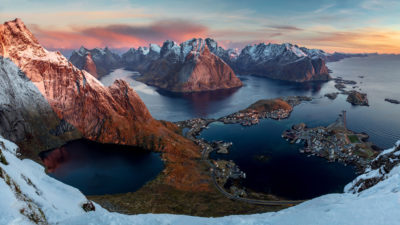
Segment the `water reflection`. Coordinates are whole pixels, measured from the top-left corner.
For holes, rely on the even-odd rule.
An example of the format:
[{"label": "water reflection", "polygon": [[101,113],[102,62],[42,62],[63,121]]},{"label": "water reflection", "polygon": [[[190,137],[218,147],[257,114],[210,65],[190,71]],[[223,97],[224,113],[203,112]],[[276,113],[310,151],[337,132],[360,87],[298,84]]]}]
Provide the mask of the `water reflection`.
[{"label": "water reflection", "polygon": [[77,140],[68,143],[60,148],[40,153],[40,156],[48,171],[49,175],[65,183],[80,189],[84,194],[93,195],[121,193],[132,192],[137,190],[147,182],[155,178],[163,170],[163,164],[159,154],[146,151],[139,148],[108,144],[102,144],[86,140]]}]

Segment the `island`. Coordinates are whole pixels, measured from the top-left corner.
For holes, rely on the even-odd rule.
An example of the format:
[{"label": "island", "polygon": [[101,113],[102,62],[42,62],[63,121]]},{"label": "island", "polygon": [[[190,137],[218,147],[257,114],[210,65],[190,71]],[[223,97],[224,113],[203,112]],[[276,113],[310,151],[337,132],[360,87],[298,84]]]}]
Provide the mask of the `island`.
[{"label": "island", "polygon": [[327,97],[332,100],[336,99],[339,93],[337,92],[333,92],[335,93],[328,93],[323,96]]},{"label": "island", "polygon": [[[325,94],[324,96],[327,97],[332,100],[336,98],[338,94],[348,95],[346,101],[350,103],[355,106],[369,106],[369,102],[366,93],[362,93],[358,91],[354,90],[349,90],[351,91],[344,90],[348,87],[345,85],[355,85],[358,83],[355,81],[349,80],[345,80],[341,77],[339,77],[332,79],[336,82],[335,83],[334,87],[340,91],[340,93],[337,92]],[[359,88],[358,86],[353,86],[352,88],[354,89]]]},{"label": "island", "polygon": [[258,124],[260,119],[269,118],[277,120],[288,118],[293,110],[293,107],[299,104],[304,101],[311,101],[312,99],[311,97],[301,96],[290,96],[286,97],[272,99],[266,99],[260,100],[250,105],[248,108],[221,118],[217,119],[225,124],[238,123],[244,126],[249,126],[253,125]]},{"label": "island", "polygon": [[367,94],[365,93],[361,93],[357,91],[351,90],[353,91],[347,91],[348,96],[346,100],[353,105],[365,106],[369,106],[368,100],[367,98]]},{"label": "island", "polygon": [[385,101],[393,104],[400,104],[400,101],[398,100],[387,98],[385,98]]},{"label": "island", "polygon": [[302,123],[292,126],[292,129],[283,132],[282,137],[289,141],[296,144],[304,143],[304,148],[300,148],[300,152],[307,153],[325,158],[332,162],[337,160],[337,161],[355,165],[359,171],[363,171],[369,164],[371,160],[377,156],[379,148],[367,141],[369,137],[366,133],[356,133],[346,128],[346,110],[341,113],[335,122],[325,127],[321,126],[312,128],[308,128],[306,124]]}]

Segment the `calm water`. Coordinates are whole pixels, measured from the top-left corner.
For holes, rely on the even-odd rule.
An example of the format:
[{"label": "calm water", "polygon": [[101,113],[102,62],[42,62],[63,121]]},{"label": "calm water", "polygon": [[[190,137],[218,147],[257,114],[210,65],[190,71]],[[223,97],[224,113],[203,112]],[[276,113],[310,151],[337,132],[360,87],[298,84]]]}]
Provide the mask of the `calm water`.
[{"label": "calm water", "polygon": [[[129,82],[138,93],[155,118],[172,121],[176,121],[199,117],[215,118],[235,112],[248,106],[259,99],[272,98],[293,95],[305,95],[317,98],[310,104],[305,104],[295,108],[292,119],[299,122],[307,120],[310,125],[325,125],[331,123],[343,109],[348,110],[348,127],[355,131],[369,133],[371,141],[383,148],[391,147],[400,137],[400,105],[392,104],[384,101],[384,98],[395,98],[400,99],[400,60],[400,56],[372,56],[368,57],[352,58],[328,64],[328,66],[333,72],[332,77],[340,76],[344,78],[357,81],[361,91],[368,94],[370,107],[355,107],[346,102],[346,96],[340,95],[333,101],[323,97],[327,93],[336,92],[333,81],[324,83],[312,83],[298,84],[251,76],[240,76],[244,84],[242,88],[227,91],[189,94],[174,94],[161,91],[134,80],[131,72],[119,69],[100,80],[106,85],[110,85],[115,79],[124,79]],[[348,90],[352,89],[352,86],[348,85]]]},{"label": "calm water", "polygon": [[[292,199],[305,199],[328,193],[342,191],[344,185],[355,177],[353,168],[337,163],[328,163],[323,159],[316,157],[308,157],[298,152],[299,146],[289,144],[280,137],[282,131],[289,128],[295,123],[304,122],[310,126],[327,125],[334,121],[342,110],[347,110],[348,126],[351,130],[370,133],[370,140],[382,148],[391,147],[400,137],[400,106],[385,102],[384,98],[400,98],[400,56],[372,56],[364,58],[352,58],[328,64],[333,76],[358,81],[357,88],[369,95],[370,107],[354,107],[345,101],[346,96],[340,95],[334,101],[322,96],[327,93],[336,92],[334,82],[298,84],[250,76],[239,76],[245,85],[238,89],[205,93],[183,94],[175,94],[159,90],[132,79],[134,73],[120,69],[102,78],[101,82],[109,86],[115,79],[123,79],[129,82],[138,93],[156,119],[176,121],[199,117],[217,118],[237,111],[260,99],[294,95],[306,95],[316,98],[311,102],[302,104],[296,107],[289,119],[281,121],[263,120],[259,125],[244,128],[239,125],[226,125],[214,123],[200,135],[208,140],[225,140],[234,142],[231,153],[227,155],[211,155],[214,157],[234,160],[247,175],[244,185],[248,188]],[[135,191],[146,182],[154,178],[162,169],[163,165],[157,154],[137,151],[127,151],[119,146],[101,145],[83,141],[70,143],[62,148],[46,154],[47,162],[51,175],[82,190],[85,194],[99,194]],[[267,160],[260,161],[255,157],[266,154]]]},{"label": "calm water", "polygon": [[[343,165],[338,163],[329,163],[325,159],[317,157],[308,157],[304,154],[298,152],[300,145],[291,145],[280,136],[282,132],[290,127],[292,121],[285,121],[263,120],[260,124],[250,127],[243,127],[237,124],[231,125],[226,125],[222,123],[212,123],[209,128],[202,132],[200,136],[207,140],[219,140],[232,141],[233,145],[229,154],[225,155],[213,153],[211,157],[215,159],[222,159],[233,160],[247,175],[243,182],[243,186],[256,191],[273,194],[284,198],[297,200],[313,198],[324,194],[336,192],[342,192],[345,185],[355,178],[356,175],[352,167]],[[256,158],[261,155],[268,157],[262,161]]]},{"label": "calm water", "polygon": [[49,175],[65,183],[77,188],[87,195],[95,195],[133,192],[137,190],[147,182],[155,178],[163,170],[163,164],[159,154],[145,151],[132,147],[126,147],[118,145],[102,144],[85,140],[76,140],[68,143],[60,148],[41,153],[41,157],[48,170]]}]

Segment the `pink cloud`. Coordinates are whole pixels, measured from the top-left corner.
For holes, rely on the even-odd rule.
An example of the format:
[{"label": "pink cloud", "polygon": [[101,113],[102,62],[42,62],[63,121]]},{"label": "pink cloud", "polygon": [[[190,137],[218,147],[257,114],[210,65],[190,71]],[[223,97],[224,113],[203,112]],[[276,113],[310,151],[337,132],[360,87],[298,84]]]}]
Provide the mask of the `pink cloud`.
[{"label": "pink cloud", "polygon": [[146,26],[137,26],[117,24],[113,25],[93,27],[75,27],[69,31],[56,31],[40,27],[36,25],[29,25],[33,33],[46,48],[55,49],[71,49],[78,48],[83,45],[88,48],[103,47],[107,46],[111,48],[128,48],[142,46],[151,43],[161,44],[167,39],[181,42],[194,37],[207,37],[208,27],[195,23],[178,20],[173,20],[171,21],[159,21]]}]

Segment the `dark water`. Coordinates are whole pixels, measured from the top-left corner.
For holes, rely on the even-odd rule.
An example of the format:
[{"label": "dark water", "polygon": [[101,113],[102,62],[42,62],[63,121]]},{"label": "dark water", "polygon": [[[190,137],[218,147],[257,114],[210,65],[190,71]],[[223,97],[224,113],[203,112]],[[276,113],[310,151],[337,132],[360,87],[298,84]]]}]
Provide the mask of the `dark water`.
[{"label": "dark water", "polygon": [[[225,91],[188,94],[172,94],[146,85],[131,78],[132,72],[120,69],[115,71],[101,80],[105,85],[109,85],[116,79],[126,79],[138,93],[155,118],[172,121],[176,121],[199,117],[217,118],[235,112],[248,106],[259,99],[272,98],[293,95],[305,95],[320,98],[309,104],[295,108],[292,118],[297,121],[307,118],[310,124],[317,125],[329,124],[344,108],[348,113],[348,127],[355,131],[369,133],[371,141],[383,148],[391,147],[400,137],[400,106],[383,101],[387,98],[400,99],[400,56],[375,56],[345,59],[341,61],[327,64],[333,72],[332,77],[340,76],[344,78],[357,81],[361,91],[368,94],[370,107],[353,107],[346,101],[346,96],[341,95],[333,101],[323,97],[325,93],[337,92],[332,81],[324,83],[309,83],[299,84],[251,76],[240,76],[245,86],[238,89]],[[348,91],[353,87],[348,85]]]},{"label": "dark water", "polygon": [[133,192],[137,190],[147,182],[155,178],[163,170],[163,163],[159,154],[146,151],[136,148],[117,145],[105,144],[101,144],[85,140],[76,140],[68,143],[60,148],[41,153],[41,157],[48,170],[49,175],[65,183],[77,188],[87,195],[115,194],[120,193]]},{"label": "dark water", "polygon": [[[353,168],[337,163],[328,163],[323,159],[298,153],[299,145],[291,145],[281,138],[282,131],[289,128],[295,123],[304,122],[310,126],[327,125],[334,121],[342,110],[347,110],[347,126],[354,131],[369,133],[371,141],[383,148],[391,147],[400,137],[400,106],[385,102],[383,98],[393,98],[400,99],[400,56],[373,56],[360,58],[350,58],[327,65],[333,72],[332,76],[358,81],[357,88],[368,94],[370,107],[355,107],[346,102],[346,96],[340,95],[334,100],[323,97],[325,93],[338,92],[334,87],[334,82],[298,84],[251,76],[240,76],[244,84],[241,88],[224,91],[188,94],[175,94],[159,90],[132,79],[133,73],[120,69],[102,78],[101,82],[108,86],[116,79],[126,79],[138,93],[156,119],[176,121],[199,117],[217,118],[245,108],[257,100],[292,95],[304,95],[316,98],[310,103],[305,103],[296,107],[289,119],[280,121],[264,120],[258,125],[252,127],[244,128],[239,125],[222,125],[218,123],[213,124],[200,135],[210,140],[226,140],[234,143],[231,153],[225,156],[212,156],[234,160],[248,175],[244,185],[249,188],[291,199],[302,199],[314,197],[322,194],[342,191],[344,185],[355,177]],[[50,160],[56,167],[52,173],[54,177],[79,188],[87,194],[119,193],[136,190],[147,181],[152,179],[163,169],[159,156],[153,153],[135,153],[108,146],[77,142],[66,146]],[[258,155],[266,155],[269,159],[263,162],[254,158]],[[353,89],[349,84],[347,89]]]},{"label": "dark water", "polygon": [[[211,124],[209,128],[202,132],[200,136],[207,140],[219,140],[232,141],[233,145],[229,154],[227,155],[212,153],[211,157],[215,159],[223,159],[232,160],[245,172],[247,176],[244,180],[243,186],[254,191],[273,194],[284,198],[297,200],[313,198],[327,193],[342,192],[345,185],[355,178],[356,175],[353,167],[343,165],[339,163],[328,163],[327,160],[317,157],[308,157],[304,154],[298,152],[300,145],[296,145],[290,144],[281,137],[281,133],[291,126],[291,121],[262,120],[260,124],[250,127],[243,127],[237,124],[227,125],[218,122]],[[266,159],[261,160],[256,157],[261,155],[266,156]]]}]

